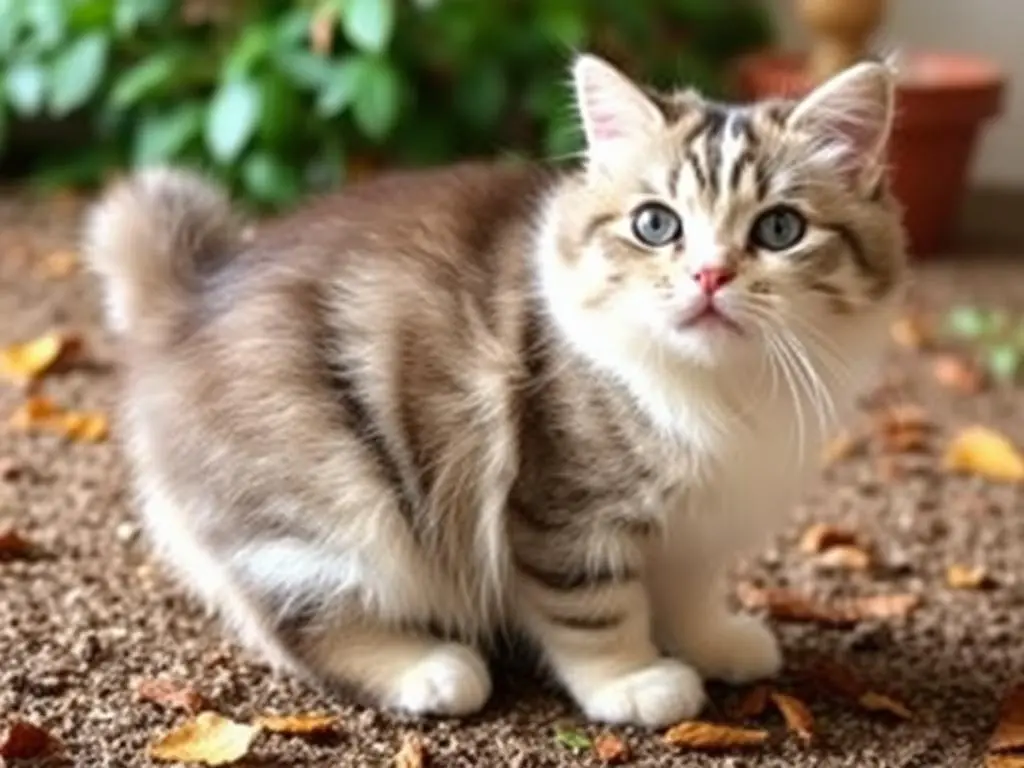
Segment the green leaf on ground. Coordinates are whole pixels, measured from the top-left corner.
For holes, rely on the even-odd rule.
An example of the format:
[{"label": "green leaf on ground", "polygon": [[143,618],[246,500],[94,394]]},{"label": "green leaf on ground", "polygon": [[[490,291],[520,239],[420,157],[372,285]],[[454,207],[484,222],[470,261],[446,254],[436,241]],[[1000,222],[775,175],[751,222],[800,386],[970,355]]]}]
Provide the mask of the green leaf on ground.
[{"label": "green leaf on ground", "polygon": [[255,82],[248,80],[237,80],[223,83],[215,94],[207,115],[205,133],[207,145],[214,158],[221,163],[230,163],[238,157],[254,134],[259,124],[262,106],[261,91]]},{"label": "green leaf on ground", "polygon": [[987,350],[986,359],[986,367],[993,378],[1004,383],[1010,383],[1016,380],[1019,373],[1024,353],[1016,347],[1010,344],[998,344]]},{"label": "green leaf on ground", "polygon": [[966,339],[976,339],[982,336],[989,330],[989,320],[987,314],[980,308],[964,305],[955,307],[947,314],[945,326],[950,334]]},{"label": "green leaf on ground", "polygon": [[584,731],[577,729],[560,727],[556,729],[555,736],[556,743],[578,754],[591,748],[593,744],[592,740]]},{"label": "green leaf on ground", "polygon": [[108,37],[103,32],[93,32],[79,38],[61,52],[54,61],[50,73],[50,111],[53,117],[64,117],[85,104],[93,95],[99,87],[105,74],[110,45]]}]

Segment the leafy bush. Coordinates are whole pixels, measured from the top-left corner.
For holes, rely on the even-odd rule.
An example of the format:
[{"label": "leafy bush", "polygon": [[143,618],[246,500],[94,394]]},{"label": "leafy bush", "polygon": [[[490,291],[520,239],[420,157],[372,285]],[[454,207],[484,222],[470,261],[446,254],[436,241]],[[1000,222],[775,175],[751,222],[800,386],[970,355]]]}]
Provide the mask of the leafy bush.
[{"label": "leafy bush", "polygon": [[577,149],[579,138],[569,99],[567,62],[572,50],[594,50],[655,83],[690,82],[719,95],[724,90],[721,74],[731,56],[768,40],[765,11],[743,0],[306,0],[0,0],[0,59],[5,67],[0,141],[8,160],[25,151],[27,170],[47,184],[93,183],[111,169],[170,162],[202,166],[254,203],[287,206],[306,190],[330,187],[366,167],[444,162],[460,157],[508,152],[531,156],[563,156]]}]

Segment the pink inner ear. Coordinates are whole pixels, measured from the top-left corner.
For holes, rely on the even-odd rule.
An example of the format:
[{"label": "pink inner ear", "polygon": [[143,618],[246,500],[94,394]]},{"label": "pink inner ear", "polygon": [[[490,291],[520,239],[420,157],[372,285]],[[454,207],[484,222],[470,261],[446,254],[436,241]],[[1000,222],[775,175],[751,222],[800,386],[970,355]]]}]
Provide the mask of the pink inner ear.
[{"label": "pink inner ear", "polygon": [[591,126],[591,140],[606,141],[623,138],[626,132],[625,120],[621,109],[617,109],[613,101],[605,91],[598,86],[590,85],[583,89],[584,107]]}]

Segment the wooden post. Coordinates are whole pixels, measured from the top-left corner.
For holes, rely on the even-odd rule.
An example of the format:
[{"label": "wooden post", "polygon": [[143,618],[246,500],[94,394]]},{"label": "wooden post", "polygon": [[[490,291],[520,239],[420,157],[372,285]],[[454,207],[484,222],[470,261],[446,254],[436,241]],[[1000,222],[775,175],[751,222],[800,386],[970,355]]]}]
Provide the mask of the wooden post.
[{"label": "wooden post", "polygon": [[796,0],[796,9],[811,38],[808,72],[815,83],[819,83],[853,64],[865,55],[870,38],[883,22],[886,14],[888,0]]}]

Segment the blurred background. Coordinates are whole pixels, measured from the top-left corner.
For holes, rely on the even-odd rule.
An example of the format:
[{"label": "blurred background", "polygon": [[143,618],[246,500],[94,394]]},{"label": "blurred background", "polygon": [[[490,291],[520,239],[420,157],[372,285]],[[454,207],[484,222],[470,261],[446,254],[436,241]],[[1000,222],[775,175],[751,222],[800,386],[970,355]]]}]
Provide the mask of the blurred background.
[{"label": "blurred background", "polygon": [[[905,200],[916,250],[931,251],[946,246],[971,183],[1024,187],[1024,107],[1015,75],[1024,65],[1016,34],[1024,25],[1024,5],[1006,0],[651,0],[641,3],[616,0],[27,0],[0,0],[0,55],[4,76],[0,114],[0,168],[6,180],[25,180],[41,188],[91,187],[126,169],[171,162],[201,167],[230,186],[239,199],[270,212],[293,205],[306,193],[329,189],[377,169],[485,156],[568,157],[581,145],[567,81],[570,54],[583,49],[602,54],[636,77],[660,86],[691,84],[716,97],[738,99],[794,93],[840,65],[843,54],[817,67],[815,49],[846,49],[845,59],[897,50],[922,51],[932,58],[908,72],[904,110],[911,118],[894,156],[898,191]],[[964,65],[948,58],[959,53],[973,56],[965,85]],[[953,122],[941,136],[935,125]]]}]

